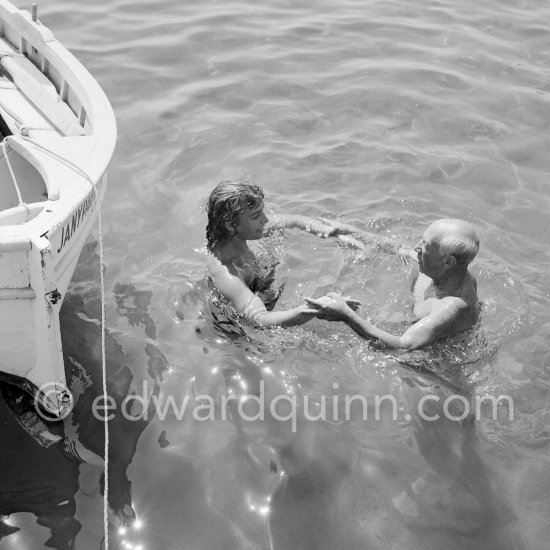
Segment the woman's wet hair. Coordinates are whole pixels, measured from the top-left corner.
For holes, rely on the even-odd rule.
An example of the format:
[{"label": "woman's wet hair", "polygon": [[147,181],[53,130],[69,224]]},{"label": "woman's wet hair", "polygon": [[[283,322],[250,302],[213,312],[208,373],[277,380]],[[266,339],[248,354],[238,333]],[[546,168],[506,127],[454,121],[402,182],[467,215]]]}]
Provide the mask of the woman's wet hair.
[{"label": "woman's wet hair", "polygon": [[[232,239],[237,232],[239,214],[256,207],[263,201],[264,193],[260,187],[241,180],[227,180],[219,183],[210,194],[206,207],[208,219],[206,231],[207,247],[211,253],[219,245]],[[227,224],[232,228],[232,232],[228,229]]]}]

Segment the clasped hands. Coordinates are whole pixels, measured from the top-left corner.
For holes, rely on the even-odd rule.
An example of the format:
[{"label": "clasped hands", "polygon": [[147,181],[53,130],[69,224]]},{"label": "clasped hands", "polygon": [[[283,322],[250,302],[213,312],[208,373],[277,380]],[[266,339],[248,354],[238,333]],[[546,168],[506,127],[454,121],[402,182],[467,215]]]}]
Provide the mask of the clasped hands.
[{"label": "clasped hands", "polygon": [[351,234],[359,232],[361,231],[359,229],[349,224],[347,224],[338,220],[332,220],[321,217],[320,216],[308,223],[307,228],[312,231],[325,238]]},{"label": "clasped hands", "polygon": [[353,299],[348,296],[344,297],[335,292],[330,292],[323,296],[315,299],[306,297],[305,299],[309,307],[316,310],[316,317],[320,319],[331,321],[341,321],[345,320],[351,311],[356,311],[361,304],[360,301]]}]

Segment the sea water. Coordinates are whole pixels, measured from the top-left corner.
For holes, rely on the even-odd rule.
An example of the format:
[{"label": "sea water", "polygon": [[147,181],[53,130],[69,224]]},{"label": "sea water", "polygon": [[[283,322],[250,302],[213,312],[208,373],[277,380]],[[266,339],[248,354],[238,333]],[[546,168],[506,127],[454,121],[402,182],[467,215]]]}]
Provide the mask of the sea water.
[{"label": "sea water", "polygon": [[[119,408],[111,425],[110,546],[115,549],[545,549],[549,538],[550,7],[541,1],[267,0],[265,2],[101,0],[91,3],[47,0],[39,4],[39,17],[90,71],[110,97],[118,123],[118,146],[109,171],[109,187],[103,207],[109,392],[120,406],[128,396],[135,396],[125,419]],[[340,219],[413,245],[431,220],[456,216],[476,224],[481,239],[481,250],[472,267],[483,304],[480,324],[474,330],[415,354],[390,353],[358,338],[344,325],[315,320],[299,328],[259,330],[237,323],[205,282],[205,198],[218,181],[237,177],[262,185],[270,211]],[[1,490],[28,511],[12,514],[9,522],[21,530],[0,540],[0,548],[41,548],[52,534],[30,511],[45,493],[76,501],[74,520],[81,524],[74,548],[101,548],[103,534],[103,424],[92,417],[93,400],[101,393],[101,336],[97,232],[86,245],[62,311],[63,342],[71,388],[79,400],[64,427],[66,439],[44,447],[6,419]],[[292,230],[268,243],[281,259],[278,276],[286,285],[278,308],[334,289],[362,300],[361,313],[397,335],[413,321],[408,283],[415,267],[373,249],[357,252],[330,240]],[[418,403],[427,397],[426,414],[442,413],[442,404],[458,419],[465,402],[503,396],[494,413],[484,404],[480,415],[460,421],[443,417],[427,421],[418,414]],[[265,419],[256,418],[257,404],[221,406],[228,397],[264,396]],[[49,544],[62,549],[74,523],[57,526],[58,538]],[[155,397],[161,408],[142,414]],[[346,412],[346,397],[359,396]]]}]

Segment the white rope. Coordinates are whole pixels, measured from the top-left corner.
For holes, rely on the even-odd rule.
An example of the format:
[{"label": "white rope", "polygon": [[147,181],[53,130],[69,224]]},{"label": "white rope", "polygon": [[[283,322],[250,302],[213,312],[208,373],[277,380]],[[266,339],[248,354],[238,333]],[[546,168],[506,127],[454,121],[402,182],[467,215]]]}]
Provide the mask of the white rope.
[{"label": "white rope", "polygon": [[[98,206],[98,219],[100,270],[101,315],[101,339],[102,361],[102,388],[104,403],[106,407],[108,402],[107,383],[106,354],[106,332],[105,328],[106,322],[105,299],[104,269],[104,255],[102,229],[102,216],[99,193],[95,182],[82,170],[75,164],[43,146],[22,135],[21,137],[34,146],[52,156],[72,169],[79,174],[90,183],[95,194],[96,201]],[[104,549],[109,550],[108,523],[109,468],[109,432],[108,415],[104,413],[104,485],[103,508],[104,538]],[[15,183],[15,177],[12,171],[12,176]],[[3,144],[5,148],[5,139]]]},{"label": "white rope", "polygon": [[9,136],[6,136],[2,141],[2,147],[4,154],[5,159],[15,188],[18,199],[19,206],[23,205],[23,201],[20,189],[18,184],[9,159],[6,146]]},{"label": "white rope", "polygon": [[[101,207],[97,188],[94,184],[94,189],[98,206],[98,221],[99,243],[100,269],[101,314],[101,335],[102,357],[102,376],[104,405],[107,406],[107,379],[106,364],[105,327],[106,319],[104,289],[104,256],[102,232],[102,218]],[[109,550],[108,525],[108,503],[109,483],[108,479],[109,471],[109,434],[108,415],[104,413],[104,487],[103,518],[104,526],[105,550]]]}]

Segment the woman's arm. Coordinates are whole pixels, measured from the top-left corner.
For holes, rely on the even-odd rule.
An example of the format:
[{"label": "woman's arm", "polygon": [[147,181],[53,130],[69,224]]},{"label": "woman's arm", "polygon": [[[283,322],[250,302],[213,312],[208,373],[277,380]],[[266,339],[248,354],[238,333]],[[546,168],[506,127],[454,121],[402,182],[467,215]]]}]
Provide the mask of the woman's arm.
[{"label": "woman's arm", "polygon": [[282,214],[271,220],[266,228],[267,234],[274,229],[291,228],[296,228],[301,229],[325,238],[332,237],[337,237],[340,242],[345,245],[360,249],[364,249],[366,244],[375,246],[385,253],[395,254],[404,259],[409,259],[416,260],[416,255],[412,249],[405,247],[398,240],[360,229],[354,226],[338,220],[333,220],[322,218],[313,218],[306,216],[295,214]]},{"label": "woman's arm", "polygon": [[301,229],[319,236],[326,237],[337,235],[338,231],[335,226],[325,221],[297,214],[281,214],[271,219],[266,228],[267,232],[274,230],[272,229],[294,228]]},{"label": "woman's arm", "polygon": [[213,280],[216,287],[225,298],[232,302],[238,312],[253,322],[261,326],[290,326],[302,324],[316,316],[317,310],[304,304],[290,310],[280,311],[267,311],[263,302],[258,296],[254,294],[240,278],[230,273],[227,267],[211,254],[207,261],[207,269]]},{"label": "woman's arm", "polygon": [[256,294],[253,298],[243,312],[244,316],[260,326],[291,326],[303,324],[316,316],[317,310],[310,307],[305,304],[288,310],[280,311],[267,311],[263,302]]},{"label": "woman's arm", "polygon": [[327,223],[332,223],[335,231],[331,236],[337,236],[339,241],[346,245],[361,249],[365,249],[365,244],[369,244],[388,254],[394,254],[400,257],[403,261],[409,260],[416,261],[418,257],[412,248],[405,246],[397,239],[362,230],[350,225],[341,222],[337,220],[333,221],[322,219],[320,220]]}]

